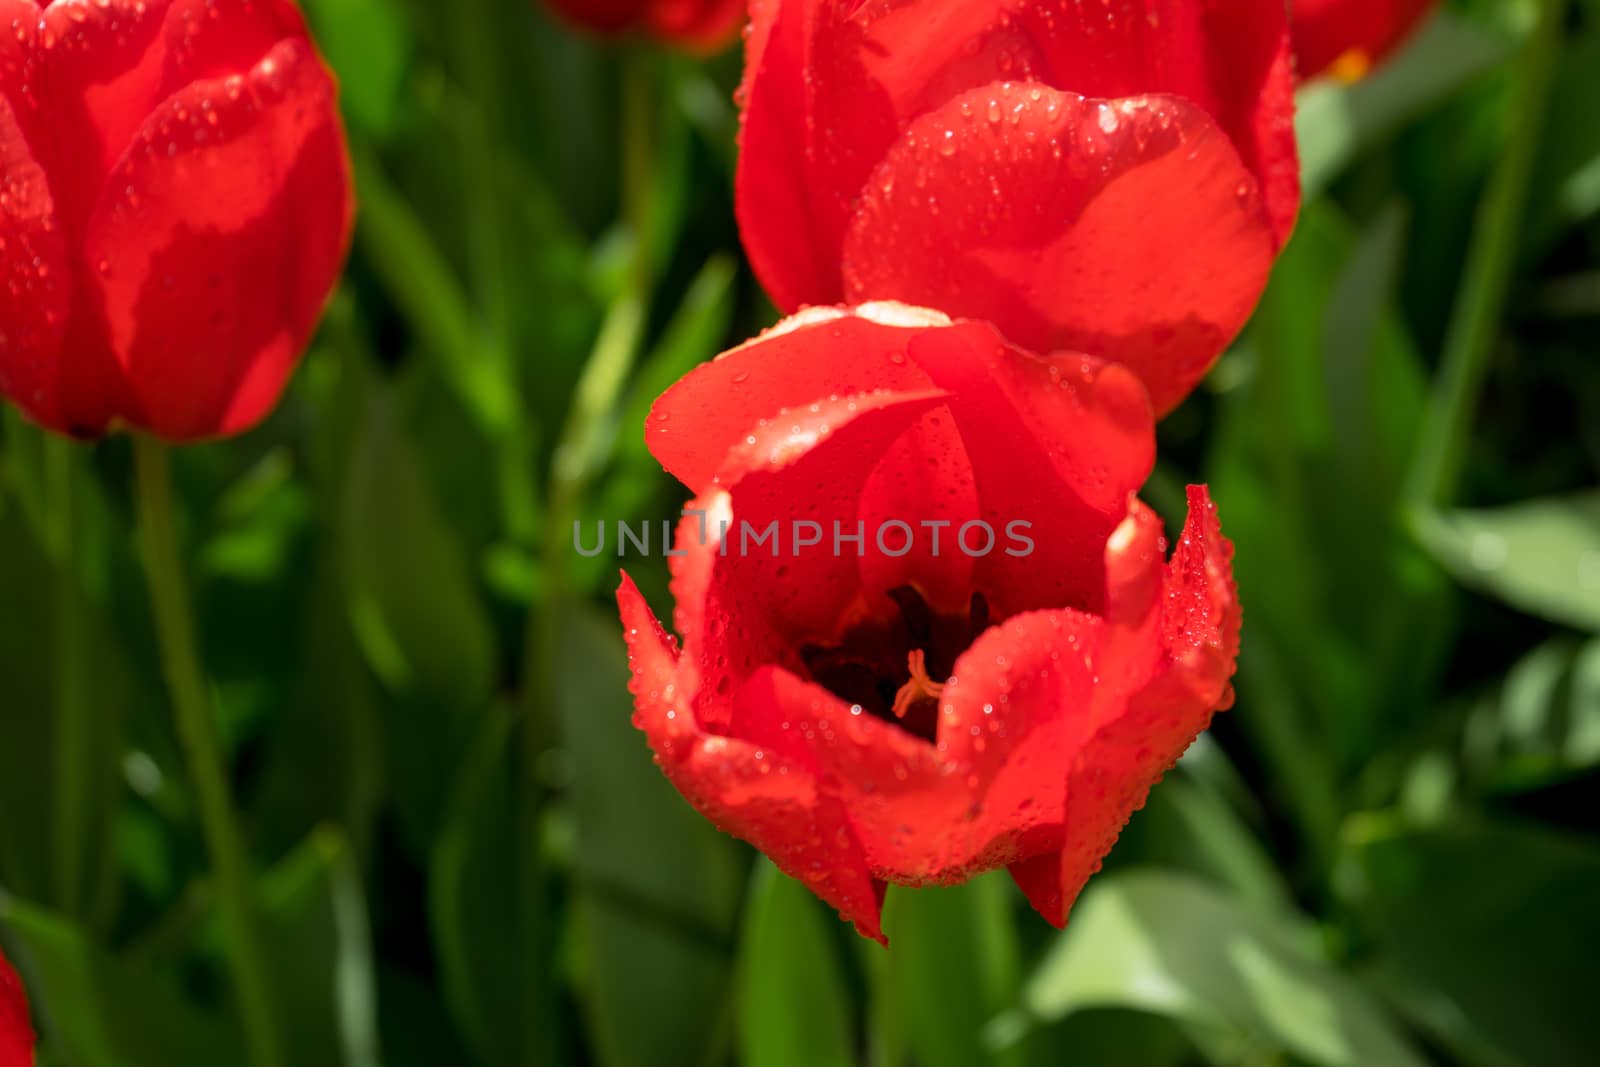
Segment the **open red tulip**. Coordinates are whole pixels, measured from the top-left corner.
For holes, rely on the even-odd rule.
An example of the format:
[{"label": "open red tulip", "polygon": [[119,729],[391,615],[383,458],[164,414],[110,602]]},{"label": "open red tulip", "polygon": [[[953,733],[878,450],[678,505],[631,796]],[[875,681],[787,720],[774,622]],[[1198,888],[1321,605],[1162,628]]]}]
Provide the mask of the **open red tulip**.
[{"label": "open red tulip", "polygon": [[349,170],[333,81],[290,0],[99,0],[95,3],[0,0],[0,143],[5,193],[0,204],[0,356],[0,390],[36,422],[74,436],[94,436],[122,423],[177,442],[246,430],[270,412],[305,345],[341,270],[353,223]]},{"label": "open red tulip", "polygon": [[1347,80],[1357,80],[1401,45],[1435,7],[1435,0],[1294,0],[1292,36],[1299,76],[1306,80],[1328,71]]},{"label": "open red tulip", "polygon": [[1144,380],[1159,414],[1171,409],[1190,391],[1247,320],[1299,209],[1299,185],[1287,16],[1283,0],[1140,0],[1112,5],[1043,0],[974,4],[958,0],[756,0],[747,50],[736,207],[752,266],[780,308],[890,298],[992,322],[1013,342],[1034,351],[1075,350],[1126,363]]},{"label": "open red tulip", "polygon": [[31,1067],[34,1062],[34,1039],[25,992],[20,980],[4,956],[0,953],[0,1067]]},{"label": "open red tulip", "polygon": [[1039,358],[1007,344],[991,326],[892,303],[809,310],[690,374],[660,398],[647,425],[648,444],[667,469],[701,494],[680,527],[673,583],[677,640],[667,635],[626,576],[618,596],[631,655],[637,718],[668,778],[704,816],[759,848],[868,935],[879,940],[883,885],[952,883],[1006,865],[1044,917],[1058,924],[1134,809],[1229,697],[1240,623],[1227,545],[1204,488],[1191,488],[1189,525],[1169,563],[1158,518],[1133,495],[1153,467],[1153,421],[1145,390],[1126,368],[1071,353]]},{"label": "open red tulip", "polygon": [[595,32],[608,35],[629,32],[641,32],[661,42],[698,54],[714,53],[730,43],[745,18],[746,0],[549,0],[551,7],[569,21]]}]

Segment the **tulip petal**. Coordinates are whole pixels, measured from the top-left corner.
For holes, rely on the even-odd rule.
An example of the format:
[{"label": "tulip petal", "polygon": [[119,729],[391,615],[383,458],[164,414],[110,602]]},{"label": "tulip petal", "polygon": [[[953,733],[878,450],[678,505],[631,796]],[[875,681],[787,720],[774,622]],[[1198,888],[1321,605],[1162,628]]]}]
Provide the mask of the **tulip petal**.
[{"label": "tulip petal", "polygon": [[0,953],[0,1063],[12,1067],[21,1067],[34,1063],[34,1037],[30,1021],[25,991],[21,981],[4,956]]},{"label": "tulip petal", "polygon": [[1033,351],[1073,350],[1127,364],[1143,379],[1158,413],[1166,413],[1187,395],[1246,322],[1265,285],[1275,253],[1275,238],[1257,184],[1222,131],[1203,110],[1177,97],[1138,97],[1104,103],[1032,83],[1005,83],[974,90],[917,119],[889,151],[857,207],[844,247],[844,273],[848,298],[899,298],[994,322],[1010,340]]},{"label": "tulip petal", "polygon": [[7,193],[0,201],[0,320],[0,392],[16,401],[30,416],[46,424],[59,423],[56,383],[59,374],[62,345],[71,301],[71,273],[64,239],[49,181],[25,136],[20,118],[9,99],[0,95],[0,185]]},{"label": "tulip petal", "polygon": [[1337,72],[1348,65],[1348,74],[1362,74],[1402,45],[1436,6],[1435,0],[1297,0],[1293,9],[1292,38],[1300,78],[1309,79],[1331,69]]},{"label": "tulip petal", "polygon": [[813,773],[777,752],[745,742],[702,732],[684,701],[676,679],[677,652],[631,580],[625,574],[617,597],[629,648],[636,723],[645,733],[666,776],[696,810],[724,830],[761,849],[781,869],[838,910],[863,935],[886,944],[880,922],[883,888],[867,871],[864,855],[838,802],[821,791]]},{"label": "tulip petal", "polygon": [[[953,329],[923,331],[912,340],[910,356],[936,386],[952,394],[948,403],[969,460],[981,507],[971,519],[986,523],[995,532],[996,546],[974,560],[974,586],[988,596],[996,618],[1034,610],[1067,607],[1098,612],[1104,595],[1103,544],[1125,513],[1128,496],[1146,479],[1155,459],[1151,412],[1142,387],[1126,369],[1081,357],[1039,359],[1004,345],[989,326],[966,322]],[[1032,548],[1001,540],[1009,529],[1032,540]]]},{"label": "tulip petal", "polygon": [[645,24],[652,35],[675,44],[689,52],[704,55],[714,54],[730,43],[746,14],[745,0],[654,0],[645,13]]},{"label": "tulip petal", "polygon": [[939,750],[950,774],[965,785],[969,806],[945,831],[972,872],[992,869],[1046,849],[1053,854],[1062,844],[1063,772],[1082,737],[1081,721],[1087,716],[1095,688],[1095,663],[1104,627],[1100,619],[1077,611],[1037,611],[1012,618],[982,635],[958,660],[944,694],[939,723]]},{"label": "tulip petal", "polygon": [[744,76],[737,96],[743,101],[735,189],[735,209],[750,263],[775,303],[787,313],[809,304],[834,304],[842,297],[836,245],[815,239],[811,211],[808,157],[810,88],[802,75],[820,6],[810,0],[751,0]]},{"label": "tulip petal", "polygon": [[1050,922],[1062,926],[1075,898],[1100,865],[1134,811],[1143,806],[1150,789],[1208,725],[1214,712],[1232,704],[1228,684],[1238,652],[1240,613],[1230,567],[1231,547],[1221,535],[1214,508],[1204,487],[1190,487],[1188,524],[1166,572],[1159,604],[1163,666],[1128,701],[1125,713],[1108,718],[1074,759],[1066,789],[1065,840],[1057,860],[1058,877],[1052,879],[1041,861],[1024,864],[1011,872],[1038,911]]},{"label": "tulip petal", "polygon": [[625,30],[637,21],[647,6],[649,0],[547,0],[553,10],[576,26],[586,27],[601,33],[615,33]]},{"label": "tulip petal", "polygon": [[853,206],[887,152],[911,122],[967,91],[999,81],[1032,81],[1088,96],[1110,98],[1156,93],[1182,97],[1215,118],[1261,190],[1277,246],[1286,241],[1299,207],[1299,173],[1293,127],[1293,87],[1285,7],[1280,0],[1134,0],[1111,9],[1061,0],[1019,0],[979,6],[955,0],[879,0],[837,5],[816,0],[772,0],[754,5],[745,84],[745,139],[738,178],[740,226],[756,272],[783,310],[844,298],[833,265],[838,264]]},{"label": "tulip petal", "polygon": [[[858,545],[834,541],[836,531],[855,533],[862,484],[874,465],[871,461],[944,397],[936,392],[883,393],[813,404],[789,414],[776,413],[731,452],[721,479],[731,492],[703,497],[694,508],[704,515],[706,538],[701,539],[701,514],[690,515],[680,527],[679,549],[687,554],[674,560],[674,595],[680,605],[694,605],[678,614],[677,628],[691,652],[698,690],[708,704],[727,697],[734,682],[767,663],[802,669],[798,648],[806,642],[829,643],[855,617],[871,609],[856,581],[857,552],[867,549],[868,532]],[[797,544],[797,522],[815,524],[803,533],[820,539],[808,548]],[[708,719],[706,726],[720,728],[721,722]]]},{"label": "tulip petal", "polygon": [[1063,91],[1104,99],[1160,94],[1181,97],[1213,117],[1265,193],[1278,245],[1286,241],[1300,203],[1286,6],[1276,0],[1132,0],[1115,11],[1070,0],[1015,0],[1001,5],[972,5],[953,0],[931,5],[924,0],[869,0],[842,25],[817,29],[812,60],[817,120],[842,152],[826,161],[857,190],[907,124],[964,92],[996,82],[1038,82]]},{"label": "tulip petal", "polygon": [[762,419],[832,397],[847,397],[875,391],[916,392],[930,388],[928,377],[909,362],[906,351],[911,338],[919,329],[951,322],[942,313],[878,304],[855,309],[816,308],[791,316],[756,338],[691,371],[656,401],[646,425],[646,442],[657,460],[694,493],[703,490],[719,472],[727,453],[745,439]]},{"label": "tulip petal", "polygon": [[310,335],[344,260],[352,217],[348,171],[330,77],[303,38],[278,43],[247,75],[191,84],[153,112],[117,165],[89,225],[85,258],[97,265],[110,345],[137,391],[135,420],[170,439],[190,439],[245,430],[269,411]]}]

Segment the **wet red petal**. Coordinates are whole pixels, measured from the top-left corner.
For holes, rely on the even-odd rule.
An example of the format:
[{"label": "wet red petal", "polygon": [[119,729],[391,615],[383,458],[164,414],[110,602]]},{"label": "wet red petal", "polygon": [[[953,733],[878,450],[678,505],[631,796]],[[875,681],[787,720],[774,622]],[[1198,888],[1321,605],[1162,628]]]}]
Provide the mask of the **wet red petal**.
[{"label": "wet red petal", "polygon": [[133,420],[169,439],[190,439],[245,430],[269,411],[305,345],[338,274],[348,244],[352,215],[347,166],[330,77],[304,39],[284,40],[246,74],[192,84],[166,101],[145,122],[109,180],[89,224],[84,257],[96,267],[110,344],[135,392]]},{"label": "wet red petal", "polygon": [[965,782],[970,799],[968,809],[947,830],[973,871],[987,870],[1061,845],[1064,770],[1081,738],[1075,724],[1085,714],[1094,689],[1095,662],[1104,624],[1098,618],[1073,611],[1041,611],[1018,616],[986,632],[958,660],[944,695],[939,724],[939,750],[952,775]]},{"label": "wet red petal", "polygon": [[14,399],[33,418],[47,424],[59,424],[56,384],[71,298],[71,268],[49,181],[24,135],[23,126],[10,100],[0,95],[0,183],[6,194],[0,201],[0,309],[0,392]]},{"label": "wet red petal", "polygon": [[810,37],[817,19],[817,5],[803,0],[751,0],[745,70],[738,96],[744,101],[735,187],[735,208],[750,263],[775,303],[788,313],[808,304],[833,304],[842,299],[837,243],[820,238],[811,215],[809,188],[821,176],[812,174],[808,160],[810,88],[802,75]]},{"label": "wet red petal", "polygon": [[34,1062],[34,1036],[31,1026],[25,991],[20,980],[4,956],[0,953],[0,1065],[7,1067],[27,1067]]},{"label": "wet red petal", "polygon": [[1003,5],[973,5],[954,0],[870,0],[864,4],[834,5],[813,0],[755,5],[746,76],[746,134],[739,175],[741,227],[757,273],[781,308],[840,301],[841,295],[834,273],[854,203],[905,126],[964,92],[997,81],[1037,81],[1057,89],[1102,98],[1161,93],[1184,98],[1215,118],[1260,188],[1278,245],[1286,240],[1298,210],[1299,193],[1287,20],[1280,0],[1192,3],[1187,0],[1136,0],[1115,12],[1063,0],[1021,0]]},{"label": "wet red petal", "polygon": [[[765,427],[752,427],[754,443],[741,443],[725,466],[730,491],[701,498],[709,541],[701,543],[700,515],[690,515],[680,527],[679,547],[689,553],[678,561],[673,591],[680,608],[678,630],[692,651],[699,708],[706,707],[707,724],[720,726],[725,716],[712,706],[725,703],[737,682],[766,663],[799,668],[798,643],[827,638],[848,619],[866,610],[858,582],[856,549],[848,544],[833,552],[835,525],[854,531],[863,484],[877,456],[943,397],[935,394],[881,394],[826,402],[772,418]],[[823,540],[820,548],[795,551],[795,521],[815,522]]]},{"label": "wet red petal", "polygon": [[844,243],[844,275],[849,299],[895,298],[993,322],[1010,340],[1034,351],[1074,350],[1125,363],[1143,379],[1160,414],[1185,397],[1246,322],[1266,282],[1275,253],[1275,238],[1255,179],[1210,116],[1186,100],[1164,96],[1095,101],[1033,83],[1004,83],[964,93],[912,123],[868,181]]},{"label": "wet red petal", "polygon": [[784,871],[833,906],[865,936],[886,943],[880,924],[881,904],[880,887],[866,870],[865,859],[837,800],[822,793],[813,773],[775,750],[703,732],[695,722],[676,680],[676,650],[630,579],[625,576],[617,597],[629,649],[637,724],[646,734],[665,775],[693,806],[716,825],[762,850]]},{"label": "wet red petal", "polygon": [[[1127,497],[1146,479],[1155,459],[1151,414],[1143,390],[1125,369],[1078,357],[1042,360],[1004,345],[988,325],[966,322],[950,329],[925,331],[914,337],[909,355],[936,386],[952,394],[948,404],[968,457],[980,507],[972,519],[986,521],[995,532],[998,547],[974,561],[974,585],[986,593],[998,618],[1044,608],[1072,607],[1097,611],[1104,591],[1102,545],[1125,512]],[[1003,538],[1013,522],[1033,544],[1031,549]]]},{"label": "wet red petal", "polygon": [[1048,920],[1060,925],[1087,879],[1097,871],[1133,812],[1142,807],[1150,789],[1208,725],[1214,712],[1232,703],[1228,687],[1238,649],[1240,615],[1230,567],[1231,547],[1220,534],[1214,509],[1203,486],[1189,488],[1190,518],[1166,573],[1160,607],[1164,667],[1129,700],[1126,711],[1106,722],[1077,756],[1066,788],[1065,841],[1060,854],[1058,896],[1044,891],[1051,884],[1035,870],[1025,872],[1032,902]]},{"label": "wet red petal", "polygon": [[896,327],[840,309],[816,309],[788,318],[758,338],[728,352],[687,374],[656,401],[646,425],[646,440],[655,459],[694,492],[704,489],[718,473],[729,451],[741,442],[759,422],[784,409],[800,408],[831,396],[848,397],[875,391],[915,392],[930,388],[928,377],[908,361],[905,349],[919,327],[943,320],[934,313],[917,311],[921,326]]},{"label": "wet red petal", "polygon": [[1342,60],[1348,59],[1351,74],[1360,75],[1398,48],[1435,8],[1435,0],[1298,0],[1293,6],[1293,44],[1300,77],[1308,79],[1333,68]]}]

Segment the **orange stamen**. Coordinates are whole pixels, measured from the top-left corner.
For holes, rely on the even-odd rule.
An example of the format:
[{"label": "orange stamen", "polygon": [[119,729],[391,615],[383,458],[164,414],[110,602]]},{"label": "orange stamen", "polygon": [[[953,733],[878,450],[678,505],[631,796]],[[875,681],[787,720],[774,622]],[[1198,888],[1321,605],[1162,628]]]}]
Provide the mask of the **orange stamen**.
[{"label": "orange stamen", "polygon": [[908,658],[908,667],[911,677],[898,691],[892,709],[897,718],[904,718],[916,702],[922,699],[939,699],[945,688],[945,684],[932,681],[927,672],[924,651],[919,649],[910,652]]},{"label": "orange stamen", "polygon": [[1364,78],[1371,70],[1373,65],[1371,54],[1362,49],[1356,48],[1344,53],[1336,59],[1329,69],[1329,74],[1343,84],[1352,84]]}]

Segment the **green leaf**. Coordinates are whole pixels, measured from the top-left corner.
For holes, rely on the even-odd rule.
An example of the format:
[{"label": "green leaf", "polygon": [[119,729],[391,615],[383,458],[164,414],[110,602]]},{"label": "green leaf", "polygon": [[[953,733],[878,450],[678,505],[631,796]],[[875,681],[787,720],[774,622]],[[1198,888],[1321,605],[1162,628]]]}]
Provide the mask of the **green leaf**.
[{"label": "green leaf", "polygon": [[1424,398],[1417,356],[1393,306],[1405,218],[1392,209],[1360,233],[1325,201],[1308,208],[1280,261],[1241,350],[1229,358],[1246,373],[1221,397],[1220,418],[1206,472],[1225,528],[1236,546],[1235,573],[1251,618],[1241,666],[1239,706],[1233,714],[1262,749],[1277,786],[1295,796],[1295,811],[1308,838],[1332,840],[1338,782],[1366,761],[1383,725],[1417,703],[1415,688],[1426,673],[1428,644],[1444,632],[1439,612],[1421,610],[1445,584],[1420,556],[1399,521],[1398,500]]},{"label": "green leaf", "polygon": [[1380,971],[1394,984],[1397,996],[1423,1023],[1463,1050],[1485,1045],[1500,1052],[1499,1062],[1559,1067],[1592,1063],[1593,1000],[1592,987],[1595,886],[1600,884],[1600,850],[1590,841],[1567,837],[1529,824],[1457,821],[1432,828],[1413,828],[1385,815],[1353,821],[1347,834],[1348,854],[1339,881],[1375,936]]},{"label": "green leaf", "polygon": [[285,705],[274,718],[254,796],[255,834],[259,847],[269,854],[280,854],[324,822],[334,821],[346,832],[357,852],[365,852],[383,797],[383,740],[375,687],[351,632],[333,560],[319,562],[308,605],[304,607],[303,648]]},{"label": "green leaf", "polygon": [[1523,611],[1562,624],[1600,634],[1600,490],[1560,497],[1552,497],[1494,509],[1420,513],[1416,530],[1427,548],[1463,584],[1495,597]]},{"label": "green leaf", "polygon": [[1366,78],[1349,85],[1327,79],[1315,80],[1298,93],[1296,122],[1305,198],[1315,197],[1358,153],[1426,112],[1511,55],[1511,44],[1447,12],[1433,17],[1411,45]]},{"label": "green leaf", "polygon": [[332,828],[319,830],[269,874],[260,887],[269,937],[266,950],[277,989],[276,1006],[287,1034],[289,1053],[295,1063],[341,1064],[345,1067],[376,1067],[379,1063],[374,969],[366,909],[358,871],[344,836]]},{"label": "green leaf", "polygon": [[464,555],[435,503],[433,493],[388,396],[380,391],[368,403],[362,429],[351,456],[342,513],[342,568],[347,580],[353,626],[375,672],[394,690],[447,698],[458,706],[474,704],[486,698],[497,670],[495,639]]},{"label": "green leaf", "polygon": [[76,1067],[208,1067],[236,1061],[239,1039],[229,1028],[186,1001],[168,975],[135,966],[97,948],[81,929],[62,919],[14,900],[0,899],[0,923],[17,945],[15,961],[26,977],[42,1022],[43,1041]]},{"label": "green leaf", "polygon": [[520,807],[512,769],[513,720],[499,713],[487,717],[463,765],[429,863],[429,917],[445,1000],[456,1023],[485,1064],[521,1063],[522,1011],[533,991],[525,991],[519,937],[525,909],[539,904],[524,900],[521,861],[523,843],[516,815]]},{"label": "green leaf", "polygon": [[574,773],[567,801],[576,826],[576,892],[583,914],[578,936],[587,960],[583,986],[600,1061],[613,1067],[668,1067],[706,1062],[730,1020],[724,1017],[731,979],[735,919],[745,878],[743,859],[733,842],[690,808],[655,766],[643,735],[632,726],[626,653],[616,618],[574,606],[563,631],[557,694],[566,749]]},{"label": "green leaf", "polygon": [[855,1063],[855,1019],[846,995],[846,985],[832,932],[835,925],[824,916],[825,907],[806,889],[762,859],[755,872],[740,947],[738,1009],[740,1063],[745,1067],[842,1067]]},{"label": "green leaf", "polygon": [[489,437],[499,439],[515,420],[515,392],[502,365],[483,357],[483,341],[471,306],[449,262],[435,245],[427,228],[382,169],[375,155],[355,154],[357,194],[362,210],[357,240],[413,330],[438,359],[441,374]]},{"label": "green leaf", "polygon": [[1272,1049],[1324,1067],[1362,1067],[1372,1064],[1406,1067],[1423,1063],[1378,1006],[1356,983],[1309,950],[1309,930],[1289,916],[1248,908],[1205,883],[1187,876],[1149,871],[1112,874],[1093,882],[1074,911],[1071,924],[1028,982],[1024,1005],[1035,1020],[1056,1020],[1088,1007],[1129,1007],[1195,1024],[1210,1032],[1208,1047]]},{"label": "green leaf", "polygon": [[[1293,896],[1260,839],[1218,791],[1200,777],[1188,771],[1188,755],[1178,770],[1170,773],[1153,788],[1141,813],[1124,829],[1112,858],[1119,865],[1158,865],[1179,867],[1206,877],[1229,889],[1251,905],[1270,910],[1287,908]],[[1219,761],[1227,758],[1217,751],[1210,757]]]},{"label": "green leaf", "polygon": [[379,0],[308,0],[305,6],[316,33],[318,45],[339,78],[342,106],[356,127],[381,137],[392,132],[400,116],[401,92],[414,43],[413,34],[401,6]]},{"label": "green leaf", "polygon": [[[123,798],[120,768],[126,714],[144,703],[122,647],[102,617],[74,585],[69,589],[20,508],[0,505],[0,584],[8,606],[25,605],[27,610],[0,610],[0,811],[14,814],[0,819],[0,885],[36,901],[58,902],[75,915],[86,914],[115,882],[117,857],[111,844],[113,820]],[[71,832],[62,828],[61,745],[57,673],[72,662],[91,730],[86,740],[88,764],[74,769],[81,779],[71,798],[81,807]],[[78,655],[74,661],[62,659],[60,618],[67,594],[76,598]],[[73,885],[64,885],[61,850],[74,848],[85,862]]]},{"label": "green leaf", "polygon": [[1476,703],[1465,730],[1463,760],[1467,772],[1493,790],[1517,791],[1543,787],[1600,766],[1600,638],[1581,643],[1562,636],[1543,643],[1514,665],[1499,690]]},{"label": "green leaf", "polygon": [[1011,1065],[1026,1063],[1027,1046],[1013,1045],[995,1051],[984,1041],[984,1029],[991,1019],[1016,1001],[1021,989],[1020,948],[1010,912],[1015,895],[1003,874],[992,874],[956,887],[893,891],[894,900],[886,912],[885,931],[890,940],[890,976],[887,982],[895,997],[894,1006],[916,1061],[926,1067],[977,1067],[984,1064]]}]

